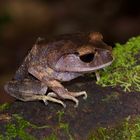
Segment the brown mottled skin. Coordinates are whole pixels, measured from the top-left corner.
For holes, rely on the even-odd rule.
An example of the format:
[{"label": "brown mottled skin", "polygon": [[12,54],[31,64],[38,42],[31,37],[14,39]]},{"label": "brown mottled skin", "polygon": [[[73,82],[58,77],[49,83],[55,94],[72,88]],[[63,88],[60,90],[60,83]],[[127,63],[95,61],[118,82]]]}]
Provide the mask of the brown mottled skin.
[{"label": "brown mottled skin", "polygon": [[[73,79],[86,73],[95,72],[99,69],[103,68],[111,64],[113,60],[112,53],[112,48],[106,44],[102,40],[103,38],[101,34],[96,32],[89,33],[81,33],[66,35],[61,35],[52,40],[47,42],[43,39],[39,38],[27,56],[22,64],[16,72],[14,78],[5,85],[5,90],[11,95],[20,100],[24,101],[43,100],[47,105],[47,101],[57,102],[65,107],[66,105],[60,100],[68,99],[73,101],[76,103],[75,107],[79,106],[78,105],[78,101],[76,97],[83,95],[86,100],[87,95],[85,91],[77,92],[71,92],[64,88],[60,82],[69,81]],[[47,93],[48,88],[52,90],[52,92]]]}]

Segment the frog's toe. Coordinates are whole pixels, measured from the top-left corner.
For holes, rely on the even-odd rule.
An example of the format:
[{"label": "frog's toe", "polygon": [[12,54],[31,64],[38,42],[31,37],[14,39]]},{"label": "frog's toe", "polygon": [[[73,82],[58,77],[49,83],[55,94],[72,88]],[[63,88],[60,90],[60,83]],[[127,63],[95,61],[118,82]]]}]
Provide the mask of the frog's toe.
[{"label": "frog's toe", "polygon": [[57,97],[57,96],[54,92],[50,92],[46,95],[52,97]]},{"label": "frog's toe", "polygon": [[83,97],[84,95],[83,99],[86,100],[87,98],[87,93],[85,91],[81,91],[83,92]]},{"label": "frog's toe", "polygon": [[54,98],[50,96],[43,96],[42,99],[44,102],[46,106],[48,103],[48,101],[54,102],[60,104],[65,108],[66,106],[62,101]]},{"label": "frog's toe", "polygon": [[76,103],[74,106],[76,109],[78,107],[79,103],[78,99]]},{"label": "frog's toe", "polygon": [[77,108],[79,104],[79,101],[74,97],[72,97],[71,100],[75,102],[75,103],[74,107]]},{"label": "frog's toe", "polygon": [[48,101],[47,100],[43,100],[44,104],[47,106],[48,105]]},{"label": "frog's toe", "polygon": [[[57,96],[58,95],[53,92],[49,92],[47,95],[47,96],[54,97],[56,98]],[[66,104],[65,104],[61,101],[62,106],[65,108],[66,108]],[[57,98],[56,100],[58,100]],[[54,98],[53,97],[53,99],[54,99]],[[59,101],[60,101],[60,100],[59,99]]]},{"label": "frog's toe", "polygon": [[87,93],[84,91],[80,91],[82,92],[69,92],[72,96],[76,97],[80,96],[84,96],[83,99],[87,99]]}]

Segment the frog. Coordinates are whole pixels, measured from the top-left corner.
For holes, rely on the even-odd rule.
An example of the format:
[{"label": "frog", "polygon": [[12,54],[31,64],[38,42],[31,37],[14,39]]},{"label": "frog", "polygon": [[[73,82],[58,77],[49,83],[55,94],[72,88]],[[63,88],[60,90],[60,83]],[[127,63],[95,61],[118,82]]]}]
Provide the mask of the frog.
[{"label": "frog", "polygon": [[80,76],[82,76],[88,73],[95,73],[97,77],[97,80],[99,80],[98,70],[102,69],[108,66],[113,62],[112,47],[106,44],[103,40],[103,35],[98,32],[93,32],[83,33],[79,32],[81,33],[65,34],[56,36],[49,40],[39,37],[31,49],[28,53],[21,65],[17,70],[12,80],[7,82],[4,87],[5,91],[9,94],[17,99],[25,102],[28,101],[34,101],[39,100],[43,101],[47,106],[49,102],[57,103],[66,108],[65,100],[69,100],[75,103],[74,107],[78,107],[79,103],[78,97],[82,95],[84,99],[87,99],[87,95],[86,91],[82,91],[76,92],[72,91],[68,91],[68,89],[63,86],[63,82],[67,82]]}]

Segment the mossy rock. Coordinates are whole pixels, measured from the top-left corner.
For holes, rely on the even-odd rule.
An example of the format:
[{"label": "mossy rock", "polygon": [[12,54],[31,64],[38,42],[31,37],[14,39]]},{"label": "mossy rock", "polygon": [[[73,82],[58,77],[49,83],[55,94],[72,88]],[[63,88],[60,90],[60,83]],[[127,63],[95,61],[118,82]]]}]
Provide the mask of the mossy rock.
[{"label": "mossy rock", "polygon": [[118,86],[123,87],[121,88],[125,91],[131,92],[129,91],[140,91],[140,36],[136,37],[134,37],[128,40],[129,41],[125,44],[122,44],[122,45],[118,43],[116,45],[113,49],[114,63],[113,61],[112,65],[99,72],[101,76],[100,80],[96,83],[104,86]]}]

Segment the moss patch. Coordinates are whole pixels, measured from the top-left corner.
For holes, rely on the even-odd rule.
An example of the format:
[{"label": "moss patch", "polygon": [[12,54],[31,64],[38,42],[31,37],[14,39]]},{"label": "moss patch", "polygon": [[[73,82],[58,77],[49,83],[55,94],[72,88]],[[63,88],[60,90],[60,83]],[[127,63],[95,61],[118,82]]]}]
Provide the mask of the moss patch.
[{"label": "moss patch", "polygon": [[17,114],[12,114],[11,118],[8,122],[7,124],[6,124],[1,128],[0,129],[4,128],[4,132],[0,130],[0,140],[10,140],[14,139],[29,140],[37,140],[37,138],[33,135],[32,135],[27,131],[29,130],[30,132],[34,130],[37,130],[44,131],[48,129],[51,129],[52,133],[48,135],[48,134],[42,138],[39,139],[44,140],[58,140],[58,137],[61,132],[66,138],[66,139],[73,140],[74,140],[73,137],[70,132],[70,128],[68,123],[62,121],[62,117],[64,116],[64,112],[63,111],[59,111],[55,113],[58,118],[58,123],[54,126],[47,125],[39,126],[35,125],[24,119],[24,118]]},{"label": "moss patch", "polygon": [[0,111],[3,111],[9,108],[10,106],[11,105],[7,103],[3,103],[5,104],[0,105]]},{"label": "moss patch", "polygon": [[130,116],[128,117],[124,120],[125,121],[121,123],[114,127],[109,127],[105,128],[104,126],[104,128],[102,127],[98,128],[89,134],[88,140],[139,140],[140,138],[140,118],[138,117],[134,119],[131,119]]},{"label": "moss patch", "polygon": [[111,66],[108,67],[103,70],[99,71],[101,77],[97,84],[99,84],[105,87],[106,86],[116,86],[118,85],[123,88],[124,91],[129,91],[127,92],[134,91],[140,91],[140,36],[136,37],[134,37],[128,40],[129,41],[125,44],[121,44],[123,45],[117,43],[113,50],[114,61]]},{"label": "moss patch", "polygon": [[9,140],[17,138],[21,138],[23,140],[27,139],[29,140],[33,139],[34,140],[34,137],[29,134],[26,132],[25,131],[26,128],[30,126],[29,122],[26,121],[21,117],[15,114],[16,115],[11,116],[13,117],[13,121],[15,121],[15,123],[11,122],[6,125],[5,126],[5,133],[0,135],[0,139],[3,140]]}]

